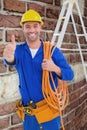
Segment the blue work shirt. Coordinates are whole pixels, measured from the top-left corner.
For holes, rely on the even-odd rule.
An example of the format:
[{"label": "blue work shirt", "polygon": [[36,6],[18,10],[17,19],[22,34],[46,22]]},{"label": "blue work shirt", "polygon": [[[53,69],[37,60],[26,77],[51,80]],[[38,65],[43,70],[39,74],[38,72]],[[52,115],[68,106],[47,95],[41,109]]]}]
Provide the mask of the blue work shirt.
[{"label": "blue work shirt", "polygon": [[[13,64],[11,65],[15,65],[17,71],[19,76],[19,88],[22,98],[22,102],[23,100],[24,105],[27,105],[31,99],[32,100],[35,102],[37,102],[43,99],[42,88],[42,62],[44,57],[43,50],[43,45],[41,40],[41,44],[36,54],[33,59],[28,45],[25,41],[23,44],[21,44],[16,46],[15,56],[15,60]],[[56,48],[53,53],[52,58],[52,59],[56,65],[60,67],[62,74],[62,75],[61,79],[64,80],[72,80],[74,75],[72,70],[70,66],[67,62],[64,56],[61,51],[57,48]],[[56,86],[57,84],[57,78],[61,78],[54,72],[53,73],[52,72],[53,76]]]}]

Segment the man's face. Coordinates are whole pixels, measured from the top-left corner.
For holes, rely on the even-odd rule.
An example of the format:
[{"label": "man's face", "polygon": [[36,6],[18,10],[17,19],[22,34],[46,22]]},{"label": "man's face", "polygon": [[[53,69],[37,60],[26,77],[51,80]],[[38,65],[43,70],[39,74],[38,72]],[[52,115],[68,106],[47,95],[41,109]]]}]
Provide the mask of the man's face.
[{"label": "man's face", "polygon": [[25,38],[26,38],[28,42],[34,42],[38,40],[40,35],[41,27],[41,25],[37,22],[27,22],[25,23],[24,24],[22,28],[25,36]]}]

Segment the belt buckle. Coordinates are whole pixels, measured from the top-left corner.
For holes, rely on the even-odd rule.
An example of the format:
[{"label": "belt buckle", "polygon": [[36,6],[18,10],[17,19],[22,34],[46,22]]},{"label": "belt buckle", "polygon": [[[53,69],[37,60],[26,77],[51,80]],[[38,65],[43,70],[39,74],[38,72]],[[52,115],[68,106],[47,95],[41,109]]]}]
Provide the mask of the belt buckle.
[{"label": "belt buckle", "polygon": [[25,107],[23,111],[25,114],[31,115],[32,112],[31,109]]}]

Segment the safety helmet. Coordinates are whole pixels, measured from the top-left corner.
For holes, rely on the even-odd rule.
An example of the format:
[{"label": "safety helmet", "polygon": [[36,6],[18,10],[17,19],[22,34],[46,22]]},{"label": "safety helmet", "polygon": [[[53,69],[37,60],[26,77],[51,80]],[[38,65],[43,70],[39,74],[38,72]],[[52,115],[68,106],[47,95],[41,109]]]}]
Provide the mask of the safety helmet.
[{"label": "safety helmet", "polygon": [[43,22],[40,15],[39,14],[39,13],[34,10],[31,9],[29,10],[23,14],[23,15],[21,19],[20,25],[21,25],[22,27],[23,23],[28,22],[38,22],[42,24],[43,24]]}]

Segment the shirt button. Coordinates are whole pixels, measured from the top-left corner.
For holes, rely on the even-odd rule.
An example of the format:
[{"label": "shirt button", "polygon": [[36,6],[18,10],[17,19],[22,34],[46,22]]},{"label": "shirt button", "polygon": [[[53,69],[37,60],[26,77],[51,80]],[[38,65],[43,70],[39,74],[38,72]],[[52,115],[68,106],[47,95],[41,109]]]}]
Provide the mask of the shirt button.
[{"label": "shirt button", "polygon": [[40,126],[40,130],[44,130],[42,126]]}]

